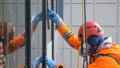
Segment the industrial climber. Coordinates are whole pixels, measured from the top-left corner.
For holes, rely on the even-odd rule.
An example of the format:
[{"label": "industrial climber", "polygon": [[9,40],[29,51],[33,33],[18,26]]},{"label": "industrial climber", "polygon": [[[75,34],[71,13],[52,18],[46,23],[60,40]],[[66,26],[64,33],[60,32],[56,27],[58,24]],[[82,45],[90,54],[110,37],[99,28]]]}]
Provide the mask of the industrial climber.
[{"label": "industrial climber", "polygon": [[[80,53],[81,51],[81,56],[85,57],[86,56],[90,56],[90,61],[88,67],[89,68],[120,68],[120,47],[119,45],[112,42],[112,37],[108,36],[109,37],[103,37],[104,31],[100,25],[98,23],[91,21],[86,22],[86,24],[82,24],[79,29],[78,32],[78,38],[75,34],[74,35],[71,31],[69,27],[67,27],[67,26],[62,19],[55,11],[51,10],[49,10],[48,13],[49,18],[56,24],[56,27],[59,32],[61,35],[74,49],[79,50],[79,47],[81,47]],[[84,40],[84,36],[85,36],[84,32],[85,30],[87,34],[86,35],[86,39]],[[86,26],[86,29],[85,29],[82,27]],[[83,43],[85,42],[83,41],[87,41],[87,43]],[[48,63],[51,65],[52,65],[52,63]],[[56,68],[56,66],[52,67],[55,68]],[[85,54],[88,53],[88,55]],[[89,52],[86,52],[87,51]]]}]

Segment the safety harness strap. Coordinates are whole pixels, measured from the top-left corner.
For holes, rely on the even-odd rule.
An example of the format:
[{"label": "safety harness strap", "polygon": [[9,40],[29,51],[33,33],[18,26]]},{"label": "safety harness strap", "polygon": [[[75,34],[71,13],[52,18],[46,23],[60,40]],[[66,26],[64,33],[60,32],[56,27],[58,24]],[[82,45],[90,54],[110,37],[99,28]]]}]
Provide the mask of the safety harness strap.
[{"label": "safety harness strap", "polygon": [[115,57],[108,54],[100,54],[96,56],[95,59],[100,58],[98,57],[106,56],[111,58],[117,62],[117,64],[120,64],[120,63],[116,57],[115,59]]}]

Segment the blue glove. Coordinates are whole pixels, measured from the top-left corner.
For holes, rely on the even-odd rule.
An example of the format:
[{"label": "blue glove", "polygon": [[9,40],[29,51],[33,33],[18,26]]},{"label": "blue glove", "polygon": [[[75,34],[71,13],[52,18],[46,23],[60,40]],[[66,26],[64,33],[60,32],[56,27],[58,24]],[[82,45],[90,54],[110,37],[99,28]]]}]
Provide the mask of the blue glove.
[{"label": "blue glove", "polygon": [[52,59],[46,56],[45,59],[45,61],[49,68],[56,68],[57,65],[56,64]]},{"label": "blue glove", "polygon": [[51,10],[49,10],[48,13],[48,15],[53,22],[56,22],[60,17],[55,11]]},{"label": "blue glove", "polygon": [[32,24],[35,28],[36,27],[40,20],[41,22],[42,18],[42,11],[40,11],[34,15],[32,19]]},{"label": "blue glove", "polygon": [[44,57],[41,56],[36,58],[35,59],[32,63],[33,68],[38,68],[40,63],[42,62],[42,58]]},{"label": "blue glove", "polygon": [[48,13],[49,18],[54,22],[55,22],[56,26],[56,27],[60,27],[63,23],[62,19],[55,11],[51,10],[49,10]]}]

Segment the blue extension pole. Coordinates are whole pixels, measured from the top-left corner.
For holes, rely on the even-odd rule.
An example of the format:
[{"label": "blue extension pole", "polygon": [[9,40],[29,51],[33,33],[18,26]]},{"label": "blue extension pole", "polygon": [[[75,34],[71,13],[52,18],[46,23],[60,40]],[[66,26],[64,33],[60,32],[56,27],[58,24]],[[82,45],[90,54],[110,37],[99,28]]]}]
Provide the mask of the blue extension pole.
[{"label": "blue extension pole", "polygon": [[86,39],[87,34],[86,29],[87,29],[86,24],[86,0],[84,0],[84,18],[85,28],[85,32],[86,44],[86,68],[88,68],[88,49],[87,38]]}]

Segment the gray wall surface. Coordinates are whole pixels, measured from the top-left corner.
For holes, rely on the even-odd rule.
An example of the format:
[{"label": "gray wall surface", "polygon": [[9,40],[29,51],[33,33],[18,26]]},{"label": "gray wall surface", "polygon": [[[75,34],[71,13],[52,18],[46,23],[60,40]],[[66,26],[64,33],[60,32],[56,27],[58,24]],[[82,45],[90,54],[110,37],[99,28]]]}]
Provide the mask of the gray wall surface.
[{"label": "gray wall surface", "polygon": [[[95,21],[101,25],[105,31],[104,37],[105,36],[112,36],[113,40],[113,43],[117,43],[120,44],[120,0],[86,0],[87,2],[87,21]],[[4,20],[14,25],[15,36],[19,35],[24,29],[25,17],[24,18],[25,13],[24,11],[25,5],[24,0],[4,0]],[[76,68],[77,66],[77,59],[78,55],[77,54],[78,52],[67,44],[64,40],[60,35],[56,29],[55,32],[55,51],[55,55],[54,55],[56,63],[59,64],[59,63],[65,65],[66,68]],[[82,6],[81,1],[83,0],[63,0],[63,19],[66,24],[70,27],[73,33],[77,35],[77,32],[79,27],[82,23]],[[32,61],[36,57],[42,54],[42,35],[41,22],[40,22],[35,33],[33,35],[31,40],[32,50],[31,48]],[[16,68],[16,66],[19,66],[24,65],[24,59],[25,61],[24,52],[24,47],[14,53],[9,55],[9,68]],[[31,0],[32,3],[31,8],[31,14],[32,16],[41,9],[41,0]],[[2,20],[2,13],[3,15],[2,8],[2,0],[0,0],[0,20]],[[50,30],[47,30],[47,44],[50,44]],[[48,47],[48,55],[51,56],[51,47]],[[80,62],[80,66],[82,66],[82,62]],[[80,60],[82,61],[82,57]]]}]

